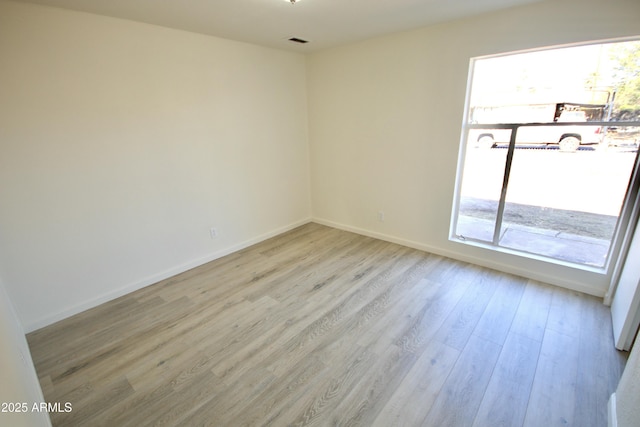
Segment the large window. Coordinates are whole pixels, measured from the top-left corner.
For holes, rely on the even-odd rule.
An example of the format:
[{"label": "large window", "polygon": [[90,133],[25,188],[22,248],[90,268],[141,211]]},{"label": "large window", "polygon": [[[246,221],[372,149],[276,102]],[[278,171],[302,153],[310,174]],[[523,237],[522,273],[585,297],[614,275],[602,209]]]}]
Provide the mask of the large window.
[{"label": "large window", "polygon": [[529,254],[596,268],[605,268],[612,251],[615,233],[638,161],[638,148],[640,141],[640,40],[596,44],[472,59],[456,197],[452,221],[452,239]]}]

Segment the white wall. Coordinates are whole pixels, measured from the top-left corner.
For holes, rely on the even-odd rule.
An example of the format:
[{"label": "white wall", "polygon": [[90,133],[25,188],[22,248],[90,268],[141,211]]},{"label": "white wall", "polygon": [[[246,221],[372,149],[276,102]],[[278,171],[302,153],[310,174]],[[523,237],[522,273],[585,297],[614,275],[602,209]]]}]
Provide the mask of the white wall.
[{"label": "white wall", "polygon": [[[601,295],[605,293],[608,277],[448,242],[448,233],[469,57],[572,42],[640,34],[640,4],[635,0],[566,0],[548,1],[324,51],[307,56],[113,18],[0,0],[0,267],[23,325],[27,332],[307,221],[312,216],[322,222]],[[217,226],[220,236],[211,240],[208,228]],[[375,219],[380,209],[387,215],[384,224]]]},{"label": "white wall", "polygon": [[[509,271],[602,296],[608,287],[608,278],[604,275],[493,252],[452,242],[448,239],[469,62],[470,57],[546,46],[635,35],[640,35],[640,3],[636,0],[560,0],[548,1],[404,33],[374,39],[313,54],[308,59],[309,134],[311,147],[312,207],[314,217],[317,221]],[[385,211],[385,222],[377,222],[377,211]]]},{"label": "white wall", "polygon": [[[0,412],[0,425],[4,426],[21,427],[51,426],[48,414],[44,412],[33,411],[34,402],[36,406],[45,401],[43,397],[24,333],[5,288],[4,284],[0,280],[0,403],[27,403],[27,412]],[[12,410],[11,406],[4,409]]]},{"label": "white wall", "polygon": [[[139,23],[35,5],[0,1],[0,269],[27,332],[309,220],[310,210],[305,57],[301,55]],[[214,225],[220,236],[211,240],[209,230]]]}]

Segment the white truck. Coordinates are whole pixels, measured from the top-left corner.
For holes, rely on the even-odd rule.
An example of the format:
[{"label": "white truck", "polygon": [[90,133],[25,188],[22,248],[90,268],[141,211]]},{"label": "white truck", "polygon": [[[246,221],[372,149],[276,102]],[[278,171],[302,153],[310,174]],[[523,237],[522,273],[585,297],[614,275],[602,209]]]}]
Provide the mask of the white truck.
[{"label": "white truck", "polygon": [[[538,146],[557,145],[561,151],[576,151],[580,146],[598,144],[603,141],[603,134],[601,126],[582,124],[591,121],[601,121],[607,105],[592,104],[556,103],[551,104],[496,106],[488,106],[472,107],[470,114],[470,124],[503,124],[507,125],[520,124],[517,130],[516,145],[534,145]],[[511,129],[490,128],[478,129],[470,128],[468,143],[473,144],[477,147],[490,148],[500,144],[508,144],[511,137]]]}]

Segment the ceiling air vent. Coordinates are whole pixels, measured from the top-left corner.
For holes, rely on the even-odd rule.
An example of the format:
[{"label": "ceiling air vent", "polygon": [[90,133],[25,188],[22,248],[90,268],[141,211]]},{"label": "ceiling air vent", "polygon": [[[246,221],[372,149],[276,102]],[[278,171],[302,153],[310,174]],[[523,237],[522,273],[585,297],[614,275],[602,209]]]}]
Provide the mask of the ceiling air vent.
[{"label": "ceiling air vent", "polygon": [[295,37],[291,37],[293,38],[289,38],[288,40],[296,43],[305,44],[309,42],[306,40]]}]

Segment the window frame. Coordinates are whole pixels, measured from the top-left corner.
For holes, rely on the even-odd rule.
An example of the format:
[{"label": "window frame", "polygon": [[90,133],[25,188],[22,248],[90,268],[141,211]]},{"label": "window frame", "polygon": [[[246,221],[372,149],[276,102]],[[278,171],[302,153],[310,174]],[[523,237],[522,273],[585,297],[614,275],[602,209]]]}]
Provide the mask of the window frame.
[{"label": "window frame", "polygon": [[[631,222],[634,212],[640,210],[640,148],[638,149],[630,175],[630,180],[626,190],[621,210],[618,216],[604,265],[600,267],[564,260],[545,255],[507,247],[500,245],[500,236],[503,224],[507,193],[515,149],[518,130],[522,127],[551,126],[611,126],[613,122],[617,127],[640,127],[640,121],[619,121],[557,122],[481,123],[470,123],[471,97],[473,86],[475,65],[477,61],[514,55],[576,47],[632,41],[640,41],[640,36],[619,39],[599,40],[573,44],[538,48],[470,58],[460,141],[449,236],[450,241],[523,257],[598,273],[605,274],[615,265],[620,254],[624,235],[628,233],[629,228],[636,226]],[[502,183],[496,216],[492,241],[455,234],[459,220],[462,184],[470,132],[474,129],[505,129],[511,131],[506,157]]]}]

